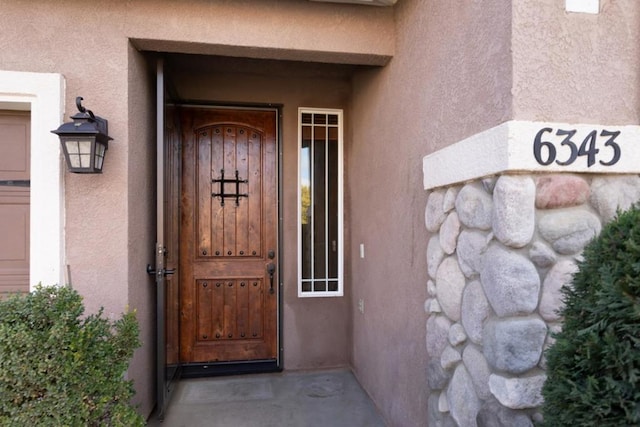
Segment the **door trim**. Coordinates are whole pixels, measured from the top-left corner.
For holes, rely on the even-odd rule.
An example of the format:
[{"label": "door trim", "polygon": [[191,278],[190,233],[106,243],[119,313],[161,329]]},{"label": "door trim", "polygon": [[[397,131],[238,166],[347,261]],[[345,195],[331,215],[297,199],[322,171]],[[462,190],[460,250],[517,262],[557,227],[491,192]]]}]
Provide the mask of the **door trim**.
[{"label": "door trim", "polygon": [[284,357],[283,338],[283,290],[282,267],[284,262],[283,253],[283,208],[282,204],[283,184],[283,171],[282,114],[283,104],[269,103],[245,103],[191,102],[187,101],[178,103],[168,103],[168,105],[180,108],[247,110],[257,110],[272,111],[276,113],[276,170],[277,228],[276,232],[278,261],[277,266],[278,287],[276,312],[277,330],[276,336],[277,354],[276,359],[231,362],[195,363],[181,363],[181,378],[193,378],[217,376],[262,373],[281,372],[284,368],[283,361]]}]

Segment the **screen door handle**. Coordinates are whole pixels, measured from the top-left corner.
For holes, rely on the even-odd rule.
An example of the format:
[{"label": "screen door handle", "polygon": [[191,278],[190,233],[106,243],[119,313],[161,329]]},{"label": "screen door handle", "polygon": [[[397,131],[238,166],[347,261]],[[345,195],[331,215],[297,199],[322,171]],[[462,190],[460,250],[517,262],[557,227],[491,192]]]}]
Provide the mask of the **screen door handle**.
[{"label": "screen door handle", "polygon": [[[174,268],[172,269],[162,269],[160,273],[161,275],[165,276],[174,274],[176,269]],[[146,270],[147,274],[152,275],[156,275],[158,272],[154,269],[148,264],[147,265]]]}]

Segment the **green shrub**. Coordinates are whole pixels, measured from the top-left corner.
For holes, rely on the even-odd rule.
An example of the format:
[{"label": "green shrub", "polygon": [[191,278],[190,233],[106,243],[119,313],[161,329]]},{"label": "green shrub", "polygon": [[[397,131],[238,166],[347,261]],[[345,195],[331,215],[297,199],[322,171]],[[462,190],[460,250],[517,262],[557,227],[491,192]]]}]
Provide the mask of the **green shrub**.
[{"label": "green shrub", "polygon": [[585,248],[582,261],[578,264],[579,270],[574,276],[572,285],[562,288],[565,305],[562,311],[564,318],[563,330],[555,336],[556,342],[547,352],[547,380],[543,388],[544,403],[543,407],[544,425],[551,427],[570,426],[574,427],[587,426],[640,426],[640,210],[635,206],[628,211],[619,214],[614,221],[605,226],[601,234]]},{"label": "green shrub", "polygon": [[0,301],[0,426],[130,426],[143,425],[143,419],[129,403],[134,393],[132,381],[125,380],[124,375],[134,351],[139,346],[138,325],[134,313],[130,312],[113,322],[102,317],[102,311],[96,315],[83,316],[84,307],[80,295],[69,287],[39,287],[33,293]]}]

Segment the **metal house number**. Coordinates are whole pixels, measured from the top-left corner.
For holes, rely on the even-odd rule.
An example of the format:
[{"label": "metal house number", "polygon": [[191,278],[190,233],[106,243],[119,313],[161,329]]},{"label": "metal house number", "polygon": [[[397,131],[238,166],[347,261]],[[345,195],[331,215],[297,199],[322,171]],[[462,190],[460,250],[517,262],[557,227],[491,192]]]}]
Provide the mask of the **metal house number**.
[{"label": "metal house number", "polygon": [[[587,167],[593,166],[598,159],[600,166],[613,166],[621,159],[621,149],[616,139],[622,132],[603,130],[598,134],[598,130],[592,130],[585,136],[577,135],[577,130],[556,129],[554,136],[554,128],[546,127],[538,131],[533,142],[533,154],[538,164],[545,166],[555,163],[561,166],[568,166],[575,162],[579,157],[583,156],[587,158]],[[604,140],[603,149],[597,147],[597,140]],[[563,153],[561,157],[557,154],[560,148]],[[581,143],[575,141],[583,140]]]}]

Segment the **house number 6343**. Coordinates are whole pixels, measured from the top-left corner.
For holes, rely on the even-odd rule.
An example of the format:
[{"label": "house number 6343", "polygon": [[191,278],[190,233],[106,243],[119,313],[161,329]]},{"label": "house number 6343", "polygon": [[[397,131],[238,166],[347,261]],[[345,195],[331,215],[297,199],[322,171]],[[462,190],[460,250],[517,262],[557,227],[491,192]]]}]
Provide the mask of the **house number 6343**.
[{"label": "house number 6343", "polygon": [[[550,141],[544,138],[552,138],[545,135],[547,133],[553,136],[553,128],[546,127],[539,130],[534,138],[533,147],[533,153],[536,160],[540,165],[547,166],[554,162],[561,166],[565,166],[570,165],[576,161],[579,156],[586,156],[587,160],[587,166],[590,167],[595,164],[597,157],[601,157],[599,149],[596,144],[598,138],[606,138],[604,145],[607,149],[603,159],[599,159],[599,163],[604,166],[611,166],[615,164],[620,160],[621,154],[621,150],[616,138],[620,135],[620,131],[612,131],[602,130],[599,135],[597,131],[593,130],[586,135],[578,147],[577,143],[571,139],[576,136],[577,130],[569,130],[557,129],[555,134],[557,141]],[[556,146],[559,141],[559,146],[568,148],[567,156],[556,159],[558,150]],[[561,152],[567,152],[563,148]]]}]

